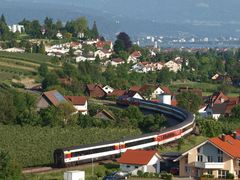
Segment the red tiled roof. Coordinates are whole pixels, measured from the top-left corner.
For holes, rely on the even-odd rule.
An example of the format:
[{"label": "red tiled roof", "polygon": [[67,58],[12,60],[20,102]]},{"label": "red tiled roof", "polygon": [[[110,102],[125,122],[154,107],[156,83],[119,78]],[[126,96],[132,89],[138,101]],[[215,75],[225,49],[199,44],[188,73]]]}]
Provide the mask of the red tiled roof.
[{"label": "red tiled roof", "polygon": [[133,57],[137,58],[141,57],[141,52],[139,51],[135,51],[130,55]]},{"label": "red tiled roof", "polygon": [[118,160],[117,159],[118,163],[122,164],[126,164],[141,165],[147,165],[151,159],[152,159],[155,154],[157,154],[157,151],[151,150],[148,151],[144,150],[129,150],[131,149],[127,150]]},{"label": "red tiled roof", "polygon": [[49,100],[52,105],[56,106],[63,102],[66,102],[66,99],[56,90],[52,90],[50,91],[44,92],[42,96],[43,96]]},{"label": "red tiled roof", "polygon": [[171,93],[170,89],[168,87],[164,86],[162,87],[160,87],[164,92],[165,93],[170,95]]},{"label": "red tiled roof", "polygon": [[118,63],[124,62],[125,61],[121,58],[113,58],[112,61]]},{"label": "red tiled roof", "polygon": [[141,88],[141,86],[132,86],[132,88],[131,86],[129,90],[132,91],[139,91]]},{"label": "red tiled roof", "polygon": [[65,96],[65,99],[69,100],[73,105],[85,105],[85,104],[87,100],[87,98],[83,96]]},{"label": "red tiled roof", "polygon": [[240,141],[239,139],[235,139],[233,136],[229,135],[225,135],[225,141],[221,140],[223,139],[219,137],[216,137],[208,139],[209,143],[210,142],[226,153],[232,156],[232,157],[239,158],[240,158]]},{"label": "red tiled roof", "polygon": [[113,92],[108,94],[108,96],[122,96],[127,93],[126,92],[125,90],[119,90],[115,89],[114,91],[113,89]]},{"label": "red tiled roof", "polygon": [[110,46],[111,46],[112,42],[110,41],[98,41],[96,44],[97,49],[98,48],[102,48],[103,49],[105,45]]}]

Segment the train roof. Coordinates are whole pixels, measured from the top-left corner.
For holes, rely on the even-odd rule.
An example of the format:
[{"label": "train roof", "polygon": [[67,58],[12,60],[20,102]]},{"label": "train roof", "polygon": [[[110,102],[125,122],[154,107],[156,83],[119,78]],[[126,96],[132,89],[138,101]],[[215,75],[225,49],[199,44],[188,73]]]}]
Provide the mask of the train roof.
[{"label": "train roof", "polygon": [[[154,132],[145,134],[137,135],[139,136],[124,137],[121,139],[109,141],[106,141],[92,144],[88,144],[77,146],[68,147],[56,149],[59,150],[68,151],[72,150],[81,149],[91,148],[95,146],[103,146],[103,145],[107,146],[111,144],[117,144],[121,142],[128,141],[130,140],[143,138],[160,134],[161,133],[165,133],[185,126],[194,121],[194,116],[192,113],[188,112],[185,110],[178,107],[176,107],[160,103],[152,102],[150,103],[154,104],[159,105],[172,108],[175,112],[179,111],[185,114],[186,118],[181,122],[174,126],[170,127],[169,127],[158,132]],[[174,115],[173,116],[174,118]]]}]

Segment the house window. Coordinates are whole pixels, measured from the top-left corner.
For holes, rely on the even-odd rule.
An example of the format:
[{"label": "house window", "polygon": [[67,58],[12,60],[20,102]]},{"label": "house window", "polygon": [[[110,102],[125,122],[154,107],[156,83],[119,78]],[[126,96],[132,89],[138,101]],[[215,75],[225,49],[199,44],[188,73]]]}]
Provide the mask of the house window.
[{"label": "house window", "polygon": [[197,152],[200,153],[200,148],[197,148]]},{"label": "house window", "polygon": [[218,178],[226,178],[227,171],[223,170],[218,170]]},{"label": "house window", "polygon": [[203,162],[203,156],[202,155],[198,155],[198,162]]},{"label": "house window", "polygon": [[189,167],[185,166],[185,172],[188,173],[188,168]]},{"label": "house window", "polygon": [[135,166],[136,169],[140,167],[136,166]]},{"label": "house window", "polygon": [[208,175],[212,175],[212,170],[207,170]]},{"label": "house window", "polygon": [[185,164],[188,164],[188,156],[186,156],[185,159]]},{"label": "house window", "polygon": [[208,156],[208,158],[207,156],[208,162],[213,162],[213,157],[212,156]]},{"label": "house window", "polygon": [[223,154],[223,150],[222,152],[219,148],[218,150],[218,154]]},{"label": "house window", "polygon": [[218,156],[218,162],[223,162],[223,157],[222,156]]},{"label": "house window", "polygon": [[130,168],[130,165],[125,166],[128,168]]},{"label": "house window", "polygon": [[240,160],[238,160],[238,165],[240,168]]}]

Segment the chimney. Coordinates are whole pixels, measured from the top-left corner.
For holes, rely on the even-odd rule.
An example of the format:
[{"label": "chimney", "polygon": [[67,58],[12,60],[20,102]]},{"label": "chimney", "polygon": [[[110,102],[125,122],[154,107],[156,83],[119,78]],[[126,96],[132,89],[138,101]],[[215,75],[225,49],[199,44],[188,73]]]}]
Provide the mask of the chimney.
[{"label": "chimney", "polygon": [[233,133],[233,138],[236,139],[237,139],[237,132],[235,130]]},{"label": "chimney", "polygon": [[224,141],[226,141],[226,136],[227,135],[223,134],[221,136],[222,141],[226,142]]}]

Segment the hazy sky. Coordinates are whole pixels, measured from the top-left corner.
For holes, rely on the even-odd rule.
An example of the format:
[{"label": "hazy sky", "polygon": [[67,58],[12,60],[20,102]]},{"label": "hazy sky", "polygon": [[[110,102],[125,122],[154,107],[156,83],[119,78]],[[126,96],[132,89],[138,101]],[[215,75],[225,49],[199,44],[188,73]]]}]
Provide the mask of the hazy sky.
[{"label": "hazy sky", "polygon": [[149,23],[151,24],[146,24],[152,26],[151,23],[156,25],[156,27],[161,26],[156,23],[169,23],[173,25],[178,25],[181,29],[185,29],[181,25],[197,29],[198,27],[201,29],[210,28],[212,32],[214,27],[218,31],[222,29],[227,32],[231,29],[232,32],[236,31],[236,32],[240,31],[240,0],[0,0],[0,13],[3,13],[7,15],[10,22],[16,21],[24,17],[31,18],[41,18],[45,16],[49,16],[62,19],[70,19],[81,15],[85,15],[91,19],[97,19],[101,23],[105,23],[106,26],[116,22],[120,23],[116,29],[125,27],[137,24]]}]

